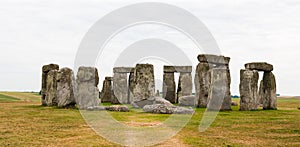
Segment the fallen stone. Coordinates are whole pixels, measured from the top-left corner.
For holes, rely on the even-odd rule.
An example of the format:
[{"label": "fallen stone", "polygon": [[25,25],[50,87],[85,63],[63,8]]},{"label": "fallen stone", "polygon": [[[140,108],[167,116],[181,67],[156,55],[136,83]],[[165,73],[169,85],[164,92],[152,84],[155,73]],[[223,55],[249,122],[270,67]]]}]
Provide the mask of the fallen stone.
[{"label": "fallen stone", "polygon": [[190,108],[178,107],[172,105],[158,104],[154,104],[152,105],[147,105],[143,107],[143,111],[145,112],[159,114],[193,114],[194,112],[194,110]]},{"label": "fallen stone", "polygon": [[231,106],[238,106],[238,103],[233,101],[231,102]]},{"label": "fallen stone", "polygon": [[163,98],[159,97],[153,97],[151,98],[150,98],[138,101],[133,102],[132,105],[134,108],[142,108],[146,105],[160,104],[171,105],[173,104],[171,103],[167,100]]},{"label": "fallen stone", "polygon": [[245,68],[251,70],[255,70],[262,71],[271,72],[273,69],[273,65],[270,64],[265,62],[251,62],[253,63],[249,63],[245,64]]},{"label": "fallen stone", "polygon": [[197,100],[195,96],[191,95],[187,96],[183,96],[179,98],[178,103],[179,106],[194,106],[192,107],[197,106]]},{"label": "fallen stone", "polygon": [[195,112],[192,108],[180,107],[176,107],[174,111],[174,114],[193,114]]},{"label": "fallen stone", "polygon": [[129,108],[127,106],[123,105],[114,105],[106,107],[106,110],[111,111],[125,112],[129,112]]},{"label": "fallen stone", "polygon": [[89,106],[89,108],[88,106],[86,110],[91,111],[102,111],[106,110],[106,107],[104,106]]},{"label": "fallen stone", "polygon": [[76,102],[74,97],[74,93],[73,89],[75,85],[75,80],[74,75],[72,69],[68,68],[63,68],[59,70],[57,74],[57,93],[58,107],[66,108],[70,108],[75,107]]}]

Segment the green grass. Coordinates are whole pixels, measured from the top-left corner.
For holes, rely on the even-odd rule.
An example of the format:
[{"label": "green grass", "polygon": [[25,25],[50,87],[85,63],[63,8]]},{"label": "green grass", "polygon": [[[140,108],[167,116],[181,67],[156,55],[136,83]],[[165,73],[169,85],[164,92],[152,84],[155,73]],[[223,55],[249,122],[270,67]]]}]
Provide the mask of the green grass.
[{"label": "green grass", "polygon": [[[296,110],[300,105],[300,99],[294,98],[278,98],[278,110],[263,110],[260,108],[256,111],[238,111],[240,106],[233,106],[231,111],[226,111],[220,112],[210,127],[204,132],[199,132],[198,129],[199,124],[205,110],[204,108],[197,108],[195,113],[185,127],[176,135],[169,140],[158,145],[159,146],[300,146],[300,110]],[[44,107],[40,106],[40,96],[34,93],[0,92],[0,146],[94,146],[118,146],[97,135],[86,123],[77,109],[59,109],[51,107]],[[167,119],[170,115],[162,114],[153,114],[145,113],[138,109],[134,109],[129,112],[109,112],[115,119],[127,125],[139,126],[143,127],[162,122]],[[233,101],[239,103],[239,99],[233,99]],[[109,103],[103,103],[108,107]],[[18,99],[16,102],[14,99]]]},{"label": "green grass", "polygon": [[0,95],[0,102],[3,101],[19,101],[20,99],[13,97],[1,94]]}]

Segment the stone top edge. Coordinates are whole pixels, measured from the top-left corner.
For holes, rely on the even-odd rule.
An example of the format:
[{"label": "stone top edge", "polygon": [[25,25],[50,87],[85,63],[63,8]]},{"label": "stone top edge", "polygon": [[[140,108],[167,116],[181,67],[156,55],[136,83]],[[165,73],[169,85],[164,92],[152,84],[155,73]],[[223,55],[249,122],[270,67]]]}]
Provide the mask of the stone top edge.
[{"label": "stone top edge", "polygon": [[134,67],[114,67],[113,70],[114,73],[129,73],[134,71]]},{"label": "stone top edge", "polygon": [[245,68],[249,70],[255,70],[269,72],[273,71],[273,65],[266,62],[250,62],[252,63],[247,63],[245,64]]},{"label": "stone top edge", "polygon": [[197,57],[199,62],[203,62],[217,64],[229,64],[230,61],[230,57],[228,57],[221,55],[205,54],[199,54]]},{"label": "stone top edge", "polygon": [[189,73],[192,72],[192,66],[164,66],[164,72],[168,73],[168,72],[172,73],[173,72],[185,72]]}]

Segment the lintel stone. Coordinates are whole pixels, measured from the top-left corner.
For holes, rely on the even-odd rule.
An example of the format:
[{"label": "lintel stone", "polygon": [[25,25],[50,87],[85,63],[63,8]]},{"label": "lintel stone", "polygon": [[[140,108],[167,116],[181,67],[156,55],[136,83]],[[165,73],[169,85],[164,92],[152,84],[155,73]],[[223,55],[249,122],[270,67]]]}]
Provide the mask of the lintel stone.
[{"label": "lintel stone", "polygon": [[191,73],[192,71],[192,66],[164,66],[164,72],[167,73],[177,72],[182,73]]},{"label": "lintel stone", "polygon": [[217,64],[223,64],[228,65],[230,60],[230,57],[221,56],[217,55],[207,54],[199,54],[197,58],[198,58],[199,62],[203,62]]},{"label": "lintel stone", "polygon": [[134,71],[134,68],[132,67],[114,67],[113,70],[114,73],[129,73]]},{"label": "lintel stone", "polygon": [[270,64],[265,62],[251,62],[253,63],[249,63],[245,64],[245,68],[251,70],[265,71],[268,72],[273,71],[273,65]]}]

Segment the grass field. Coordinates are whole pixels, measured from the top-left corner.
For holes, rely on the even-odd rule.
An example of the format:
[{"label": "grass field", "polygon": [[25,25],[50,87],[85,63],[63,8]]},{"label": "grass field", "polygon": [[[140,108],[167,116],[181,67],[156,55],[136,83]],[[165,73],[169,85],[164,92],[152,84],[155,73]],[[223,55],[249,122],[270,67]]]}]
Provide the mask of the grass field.
[{"label": "grass field", "polygon": [[[237,106],[232,107],[233,111],[220,112],[211,127],[202,133],[198,131],[198,126],[205,109],[199,108],[185,127],[176,135],[167,141],[156,146],[300,146],[300,110],[296,110],[300,104],[300,98],[278,98],[278,110],[272,110],[242,111],[238,111],[239,107]],[[40,106],[40,96],[36,93],[0,92],[0,146],[118,146],[110,142],[99,136],[89,127],[81,116],[78,110],[74,109],[60,109],[49,107],[44,107]],[[138,125],[145,126],[161,122],[166,119],[169,115],[164,115],[131,112],[109,112],[114,118],[125,124],[132,125]],[[240,99],[232,99],[237,102]]]}]

